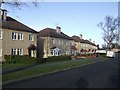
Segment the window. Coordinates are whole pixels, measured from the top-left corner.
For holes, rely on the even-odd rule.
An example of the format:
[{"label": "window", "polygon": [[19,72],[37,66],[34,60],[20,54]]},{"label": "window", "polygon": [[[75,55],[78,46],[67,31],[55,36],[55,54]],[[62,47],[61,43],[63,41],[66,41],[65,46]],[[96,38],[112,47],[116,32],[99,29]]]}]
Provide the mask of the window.
[{"label": "window", "polygon": [[30,41],[34,41],[34,35],[33,34],[29,34],[29,39]]},{"label": "window", "polygon": [[12,32],[12,40],[17,40],[17,35],[19,35],[15,32]]},{"label": "window", "polygon": [[12,49],[12,55],[17,55],[17,49]]},{"label": "window", "polygon": [[12,40],[23,40],[23,33],[12,32]]},{"label": "window", "polygon": [[17,49],[17,55],[23,55],[23,49]]},{"label": "window", "polygon": [[2,49],[0,49],[0,58],[2,55]]},{"label": "window", "polygon": [[68,41],[66,41],[66,45],[70,45],[70,42]]},{"label": "window", "polygon": [[18,33],[18,40],[23,40],[23,33]]},{"label": "window", "polygon": [[61,40],[61,44],[63,44],[63,40]]},{"label": "window", "polygon": [[51,49],[51,53],[53,56],[53,49]]},{"label": "window", "polygon": [[58,44],[61,44],[61,40],[58,40]]},{"label": "window", "polygon": [[64,53],[67,55],[70,55],[70,50],[68,50]]},{"label": "window", "polygon": [[0,39],[4,38],[3,37],[3,31],[0,31]]},{"label": "window", "polygon": [[61,55],[61,52],[59,48],[54,48],[56,49],[51,49],[51,52],[52,56],[57,56]]},{"label": "window", "polygon": [[83,45],[84,44],[81,44],[81,48]]},{"label": "window", "polygon": [[52,38],[51,41],[52,44],[55,44],[55,39]]},{"label": "window", "polygon": [[23,55],[23,49],[12,49],[12,55]]}]

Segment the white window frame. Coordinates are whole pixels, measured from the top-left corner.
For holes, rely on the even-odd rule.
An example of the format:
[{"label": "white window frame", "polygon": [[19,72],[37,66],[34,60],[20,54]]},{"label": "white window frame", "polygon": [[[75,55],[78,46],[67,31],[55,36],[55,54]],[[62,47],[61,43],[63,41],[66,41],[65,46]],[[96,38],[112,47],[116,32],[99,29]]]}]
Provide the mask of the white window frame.
[{"label": "white window frame", "polygon": [[17,49],[13,48],[12,51],[12,55],[17,55]]},{"label": "white window frame", "polygon": [[52,55],[53,56],[60,56],[61,54],[61,52],[59,48],[54,48],[56,49],[51,49]]},{"label": "white window frame", "polygon": [[2,47],[0,50],[0,57],[2,57]]},{"label": "white window frame", "polygon": [[61,44],[63,44],[63,40],[61,40]]},{"label": "white window frame", "polygon": [[0,39],[3,39],[3,31],[0,31]]},{"label": "white window frame", "polygon": [[52,44],[55,44],[55,39],[52,38],[51,40]]},{"label": "white window frame", "polygon": [[29,41],[34,41],[34,34],[29,34]]},{"label": "white window frame", "polygon": [[19,49],[13,48],[12,51],[12,55],[23,55],[23,49],[17,48]]},{"label": "white window frame", "polygon": [[61,40],[59,38],[58,42],[59,46],[61,44]]},{"label": "white window frame", "polygon": [[23,33],[18,33],[18,40],[23,40]]},{"label": "white window frame", "polygon": [[18,33],[16,32],[12,32],[12,40],[18,40]]}]

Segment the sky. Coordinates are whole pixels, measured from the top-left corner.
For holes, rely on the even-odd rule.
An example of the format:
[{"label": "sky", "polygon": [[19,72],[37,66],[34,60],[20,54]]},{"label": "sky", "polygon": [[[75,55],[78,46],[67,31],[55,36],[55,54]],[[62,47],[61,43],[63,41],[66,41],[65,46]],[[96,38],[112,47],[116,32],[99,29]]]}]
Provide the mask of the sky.
[{"label": "sky", "polygon": [[102,34],[103,32],[97,25],[98,23],[103,22],[104,22],[104,18],[107,16],[113,16],[115,19],[118,15],[118,3],[116,2],[39,2],[37,3],[38,7],[31,6],[30,2],[26,2],[28,6],[21,6],[21,10],[15,7],[15,8],[6,4],[5,6],[5,4],[1,7],[8,10],[8,14],[7,15],[12,17],[17,20],[30,27],[37,31],[40,31],[45,28],[50,27],[48,28],[53,28],[55,29],[57,25],[61,27],[61,31],[70,36],[77,35],[78,37],[80,33],[81,34],[83,35],[83,39],[88,39],[89,41],[90,37],[95,43],[100,45],[101,46],[104,42],[102,38]]}]

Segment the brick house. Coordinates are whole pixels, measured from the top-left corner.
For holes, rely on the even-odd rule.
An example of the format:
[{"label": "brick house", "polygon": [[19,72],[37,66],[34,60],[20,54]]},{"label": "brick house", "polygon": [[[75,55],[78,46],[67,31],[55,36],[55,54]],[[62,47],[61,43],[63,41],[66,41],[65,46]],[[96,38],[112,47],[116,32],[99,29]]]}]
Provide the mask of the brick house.
[{"label": "brick house", "polygon": [[92,43],[90,38],[90,40],[85,40],[82,38],[82,34],[80,34],[80,37],[75,35],[71,37],[75,42],[77,50],[79,50],[77,52],[82,54],[82,53],[86,54],[84,53],[88,54],[86,53],[91,53],[91,54],[95,52],[97,48],[97,45],[96,47],[95,43],[96,42]]},{"label": "brick house", "polygon": [[72,38],[62,32],[61,33],[61,28],[57,26],[56,29],[50,28],[46,28],[40,31],[38,35],[38,57],[43,58],[41,57],[46,58],[52,56],[68,55],[71,55],[71,48],[74,44],[74,40],[72,40]]},{"label": "brick house", "polygon": [[29,27],[12,18],[13,17],[6,16],[7,13],[6,12],[8,11],[4,10],[1,9],[0,12],[1,12],[0,23],[0,61],[3,61],[4,59],[4,55],[30,55],[32,57],[36,57],[36,53],[37,37],[37,32]]}]

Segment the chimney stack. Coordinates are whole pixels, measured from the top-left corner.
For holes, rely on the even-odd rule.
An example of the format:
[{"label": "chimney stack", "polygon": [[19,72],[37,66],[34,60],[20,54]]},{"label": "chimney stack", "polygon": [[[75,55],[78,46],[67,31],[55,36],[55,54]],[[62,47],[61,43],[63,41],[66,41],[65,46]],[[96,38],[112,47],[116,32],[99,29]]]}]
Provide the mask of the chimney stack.
[{"label": "chimney stack", "polygon": [[83,35],[81,33],[80,35],[80,39],[82,39]]},{"label": "chimney stack", "polygon": [[7,16],[7,10],[4,9],[0,9],[0,20],[6,21],[7,17],[6,14]]},{"label": "chimney stack", "polygon": [[57,26],[56,29],[57,33],[60,34],[61,34],[61,27]]},{"label": "chimney stack", "polygon": [[95,44],[95,41],[92,42]]},{"label": "chimney stack", "polygon": [[92,40],[93,39],[89,39],[90,43]]}]

